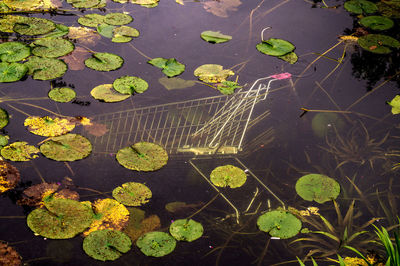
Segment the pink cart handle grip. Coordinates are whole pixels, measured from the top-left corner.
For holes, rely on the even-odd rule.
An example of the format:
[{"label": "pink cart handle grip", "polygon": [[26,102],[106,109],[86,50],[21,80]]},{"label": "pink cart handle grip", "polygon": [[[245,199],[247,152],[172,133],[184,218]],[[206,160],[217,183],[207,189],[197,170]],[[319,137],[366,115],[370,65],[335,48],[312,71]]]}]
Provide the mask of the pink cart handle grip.
[{"label": "pink cart handle grip", "polygon": [[290,73],[286,72],[285,73],[275,74],[276,75],[271,75],[272,78],[280,80],[285,79],[291,78],[292,75]]}]

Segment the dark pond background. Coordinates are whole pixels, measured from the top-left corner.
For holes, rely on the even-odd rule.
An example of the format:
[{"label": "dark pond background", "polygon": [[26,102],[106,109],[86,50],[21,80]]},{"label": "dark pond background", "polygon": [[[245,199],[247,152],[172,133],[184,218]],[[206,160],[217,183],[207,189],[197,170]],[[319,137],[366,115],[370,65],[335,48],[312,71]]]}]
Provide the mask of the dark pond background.
[{"label": "dark pond background", "polygon": [[[87,68],[81,71],[69,71],[58,81],[73,85],[77,93],[77,100],[90,103],[85,106],[69,103],[55,103],[49,99],[12,101],[0,103],[10,114],[10,123],[4,130],[10,137],[10,142],[23,141],[35,144],[45,139],[28,132],[22,124],[27,116],[9,106],[15,107],[31,115],[46,116],[46,111],[22,103],[34,104],[68,116],[86,116],[94,120],[101,114],[220,95],[218,91],[199,84],[187,89],[167,90],[157,80],[163,76],[160,70],[146,63],[147,59],[132,49],[131,44],[150,57],[175,58],[187,66],[180,78],[194,81],[193,70],[203,64],[219,64],[227,68],[246,61],[239,72],[234,69],[239,78],[238,82],[247,89],[256,79],[283,72],[292,73],[293,79],[272,83],[267,100],[256,104],[254,114],[260,114],[269,109],[271,114],[246,132],[243,150],[233,157],[237,157],[288,206],[303,210],[309,206],[318,206],[322,214],[334,224],[336,218],[332,203],[319,204],[305,201],[296,195],[294,187],[297,179],[307,173],[322,173],[336,179],[343,187],[338,202],[345,212],[352,199],[356,198],[356,209],[362,214],[353,222],[360,225],[373,217],[384,216],[374,192],[378,189],[382,194],[382,200],[388,205],[386,195],[390,184],[397,203],[399,188],[397,184],[398,173],[391,169],[400,158],[386,155],[398,151],[398,118],[390,113],[391,107],[387,104],[399,91],[398,78],[379,85],[399,71],[399,51],[389,55],[375,55],[364,51],[354,43],[341,43],[306,69],[318,56],[339,42],[338,37],[352,32],[357,20],[342,8],[343,1],[326,1],[329,6],[341,5],[336,8],[321,8],[321,2],[287,0],[283,1],[243,1],[235,11],[227,11],[228,18],[220,17],[204,10],[204,2],[187,2],[182,6],[171,0],[161,0],[157,7],[148,9],[138,5],[107,2],[106,12],[128,12],[135,20],[129,25],[140,30],[140,36],[129,43],[114,43],[103,37],[92,49],[98,52],[110,52],[120,55],[125,61],[122,68],[109,72],[98,72]],[[160,217],[163,229],[167,229],[171,221],[189,216],[196,208],[180,214],[169,214],[164,207],[168,202],[207,203],[216,195],[215,191],[189,163],[192,155],[173,154],[165,167],[158,171],[146,173],[130,171],[117,164],[114,155],[94,153],[84,160],[68,163],[71,170],[63,163],[52,161],[42,156],[30,162],[12,162],[21,172],[22,182],[16,190],[4,194],[0,197],[0,239],[9,242],[29,265],[217,265],[269,265],[305,256],[308,249],[292,248],[287,240],[269,240],[268,234],[257,231],[256,221],[261,212],[268,210],[268,200],[273,208],[280,207],[279,202],[251,178],[240,191],[224,190],[240,210],[245,210],[257,186],[261,192],[251,207],[254,212],[259,204],[258,213],[242,216],[239,225],[231,215],[234,210],[220,197],[194,218],[204,225],[204,237],[191,243],[178,242],[175,252],[162,258],[148,258],[135,247],[116,261],[103,263],[87,256],[82,249],[82,236],[67,240],[47,240],[33,234],[27,226],[24,218],[7,218],[2,216],[25,216],[30,212],[15,204],[15,199],[26,186],[41,183],[40,175],[48,182],[60,182],[68,175],[78,188],[87,188],[109,193],[117,186],[130,181],[145,183],[153,192],[151,202],[141,207],[147,215],[156,214]],[[339,163],[346,160],[343,154],[332,154],[322,148],[329,148],[325,139],[315,136],[311,124],[316,112],[309,112],[302,116],[302,108],[317,110],[339,110],[350,111],[344,115],[336,113],[345,125],[337,131],[340,137],[350,139],[348,132],[354,132],[358,147],[365,147],[365,139],[380,141],[389,131],[389,136],[379,152],[366,148],[359,148],[357,152],[366,162],[350,162],[337,169]],[[119,103],[104,103],[91,98],[90,91],[97,85],[108,83],[123,75],[133,75],[145,79],[150,85],[146,92]],[[254,48],[261,40],[260,32],[267,27],[272,27],[264,32],[264,40],[273,37],[288,40],[295,45],[300,60],[293,65],[259,52]],[[0,85],[2,97],[19,98],[47,97],[50,81],[36,81],[29,77],[23,81]],[[234,158],[205,156],[198,156],[198,163],[206,173],[217,166],[236,162]],[[220,31],[233,37],[231,41],[221,44],[210,44],[200,39],[200,33],[205,30]],[[72,10],[73,16],[34,15],[77,27],[77,18],[87,13],[104,13],[98,10],[87,10],[83,13]],[[375,214],[370,213],[346,177],[350,177],[370,200]],[[81,200],[94,200],[105,196],[80,189]],[[330,137],[337,139],[331,122],[325,124]],[[73,131],[93,139],[85,130],[78,128]],[[260,134],[271,129],[274,133],[257,139]],[[345,48],[346,53],[342,64],[336,62],[342,55]],[[381,225],[390,226],[389,220],[382,220]],[[101,144],[94,143],[94,149],[101,150]],[[70,5],[64,2],[64,9],[73,9]],[[365,96],[360,102],[352,106],[355,101]],[[363,129],[362,124],[368,130],[368,136]],[[371,170],[368,159],[374,163]]]}]

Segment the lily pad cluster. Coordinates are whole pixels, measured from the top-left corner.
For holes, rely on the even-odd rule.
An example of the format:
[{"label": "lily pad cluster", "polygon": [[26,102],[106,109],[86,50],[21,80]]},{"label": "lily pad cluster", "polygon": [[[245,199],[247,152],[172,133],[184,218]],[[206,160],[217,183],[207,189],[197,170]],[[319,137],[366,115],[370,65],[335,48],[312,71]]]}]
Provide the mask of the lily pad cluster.
[{"label": "lily pad cluster", "polygon": [[29,69],[23,64],[18,62],[30,56],[31,52],[30,48],[26,45],[20,42],[5,42],[0,44],[0,82],[14,82],[19,80],[23,78]]},{"label": "lily pad cluster", "polygon": [[225,166],[220,166],[216,168],[211,172],[210,177],[211,182],[215,185],[219,187],[225,187],[229,186],[231,188],[235,188],[240,187],[246,182],[247,176],[245,172],[241,169],[235,166],[231,165],[223,165]]},{"label": "lily pad cluster", "polygon": [[277,57],[292,64],[296,63],[298,59],[297,55],[293,52],[295,50],[295,46],[291,43],[288,41],[281,39],[275,38],[271,38],[267,40],[264,40],[256,46],[257,50],[265,54]]},{"label": "lily pad cluster", "polygon": [[151,191],[148,187],[143,184],[134,182],[127,182],[129,183],[125,183],[120,186],[115,188],[112,192],[112,196],[119,202],[127,206],[140,206],[148,202],[150,201],[148,200],[152,197],[152,193]]},{"label": "lily pad cluster", "polygon": [[327,201],[336,199],[340,193],[340,186],[338,182],[331,178],[327,176],[320,174],[309,174],[303,176],[297,180],[295,187],[297,194],[302,198],[307,201],[315,201],[319,203],[323,203]]},{"label": "lily pad cluster", "polygon": [[267,232],[273,237],[277,237],[283,239],[285,239],[293,237],[299,233],[302,227],[301,221],[295,216],[289,212],[284,210],[274,210],[266,213],[260,216],[257,221],[257,225],[261,231]]},{"label": "lily pad cluster", "polygon": [[185,68],[185,65],[179,62],[174,58],[164,59],[166,58],[154,58],[146,62],[154,66],[162,69],[162,71],[166,76],[171,77],[177,76],[184,72]]}]

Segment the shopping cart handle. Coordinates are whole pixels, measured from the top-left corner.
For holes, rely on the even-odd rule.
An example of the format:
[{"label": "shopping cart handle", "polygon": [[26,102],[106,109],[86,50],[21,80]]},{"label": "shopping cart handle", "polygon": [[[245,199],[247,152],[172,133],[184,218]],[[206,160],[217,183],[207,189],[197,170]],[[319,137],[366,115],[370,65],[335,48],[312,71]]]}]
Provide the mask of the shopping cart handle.
[{"label": "shopping cart handle", "polygon": [[285,73],[275,74],[276,75],[271,75],[272,78],[280,80],[284,79],[291,78],[292,75],[290,73],[286,72]]}]

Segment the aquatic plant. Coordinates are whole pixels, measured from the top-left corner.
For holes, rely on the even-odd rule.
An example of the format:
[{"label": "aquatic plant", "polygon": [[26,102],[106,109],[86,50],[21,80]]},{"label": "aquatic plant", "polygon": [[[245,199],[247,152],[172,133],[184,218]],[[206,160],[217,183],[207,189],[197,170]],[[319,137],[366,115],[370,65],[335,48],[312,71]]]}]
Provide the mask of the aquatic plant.
[{"label": "aquatic plant", "polygon": [[331,178],[327,176],[319,174],[309,174],[305,175],[298,179],[295,186],[297,194],[301,196],[304,200],[311,201],[315,201],[319,203],[323,203],[327,201],[336,199],[340,192],[340,186],[338,182]]},{"label": "aquatic plant", "polygon": [[176,240],[181,241],[186,241],[191,242],[199,238],[203,235],[203,231],[204,231],[202,224],[191,219],[178,219],[180,220],[175,220],[170,226],[169,231],[170,233]]},{"label": "aquatic plant", "polygon": [[22,258],[14,248],[3,241],[0,241],[0,265],[15,266],[23,265],[22,264]]},{"label": "aquatic plant", "polygon": [[260,216],[257,220],[257,224],[260,230],[269,233],[273,237],[278,237],[282,239],[285,239],[293,237],[298,234],[302,226],[301,221],[292,214],[284,210],[273,210],[275,211],[270,211]]},{"label": "aquatic plant", "polygon": [[152,193],[150,189],[145,185],[140,183],[134,182],[127,182],[115,188],[112,192],[113,197],[119,202],[127,206],[140,206],[148,202],[151,197],[152,197]]},{"label": "aquatic plant", "polygon": [[231,165],[223,165],[225,166],[221,166],[217,167],[211,172],[210,177],[211,182],[215,185],[219,187],[226,187],[235,188],[240,187],[246,183],[247,177],[246,173],[241,169],[235,166]]},{"label": "aquatic plant", "polygon": [[7,162],[1,160],[0,163],[0,194],[11,189],[12,189],[19,183],[20,179],[20,174],[17,168],[16,168]]},{"label": "aquatic plant", "polygon": [[161,257],[166,255],[170,253],[175,249],[176,245],[176,240],[172,236],[167,233],[163,232],[149,232],[139,238],[136,242],[136,244],[140,249],[146,256]]},{"label": "aquatic plant", "polygon": [[174,58],[171,58],[167,59],[159,57],[160,58],[154,58],[146,62],[156,67],[161,68],[163,73],[169,77],[172,77],[177,76],[184,72],[185,68],[185,65],[179,62]]}]

